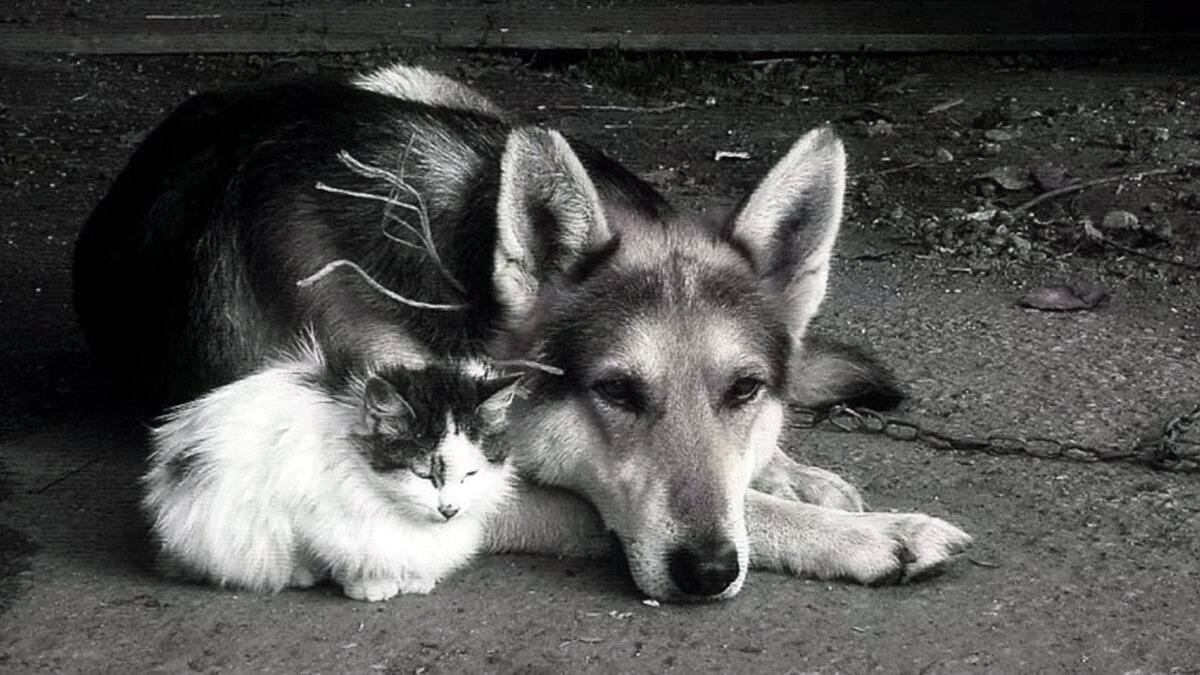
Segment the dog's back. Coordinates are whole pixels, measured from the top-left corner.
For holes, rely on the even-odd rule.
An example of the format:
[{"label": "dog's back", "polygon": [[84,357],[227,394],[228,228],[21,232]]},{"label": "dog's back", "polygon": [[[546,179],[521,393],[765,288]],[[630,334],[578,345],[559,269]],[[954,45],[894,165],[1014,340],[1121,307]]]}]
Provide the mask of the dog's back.
[{"label": "dog's back", "polygon": [[[423,345],[461,351],[486,336],[493,302],[488,277],[493,236],[487,227],[463,228],[461,224],[493,221],[497,160],[507,130],[494,116],[428,105],[341,84],[294,83],[268,89],[206,94],[186,102],[148,136],[87,222],[75,251],[76,308],[91,347],[135,394],[154,403],[179,402],[259,366],[277,348],[293,340],[300,329],[311,323],[319,340],[354,353],[395,351],[400,356],[421,356]],[[337,159],[339,152],[403,176],[422,200],[421,210],[397,212],[398,217],[416,226],[427,216],[432,225],[433,242],[450,274],[429,273],[435,264],[422,252],[391,239],[412,238],[401,222],[385,218],[385,203],[314,188],[319,181],[341,190],[389,196],[389,189],[378,181],[354,173]],[[429,303],[471,304],[473,312],[431,311],[412,319],[365,284],[336,274],[325,282],[300,290],[295,283],[340,258],[355,261],[388,288]],[[410,195],[390,195],[417,208]]]},{"label": "dog's back", "polygon": [[[86,223],[77,243],[74,268],[76,309],[90,346],[127,390],[151,405],[180,402],[250,371],[310,327],[327,347],[385,361],[419,364],[431,353],[458,354],[480,351],[500,327],[492,276],[501,155],[511,129],[482,96],[475,102],[460,91],[448,100],[439,91],[404,90],[392,80],[372,81],[383,93],[341,83],[300,82],[263,89],[203,94],[184,103],[147,137]],[[577,143],[578,152],[611,202],[658,217],[670,207],[651,188],[595,150]],[[417,309],[395,303],[344,269],[301,289],[296,284],[336,260],[353,261],[388,290],[423,303],[471,309]],[[391,181],[351,169],[339,156],[388,173]],[[418,78],[412,86],[434,86],[445,77]],[[429,233],[428,243],[410,228]],[[408,189],[397,192],[396,178]]]}]

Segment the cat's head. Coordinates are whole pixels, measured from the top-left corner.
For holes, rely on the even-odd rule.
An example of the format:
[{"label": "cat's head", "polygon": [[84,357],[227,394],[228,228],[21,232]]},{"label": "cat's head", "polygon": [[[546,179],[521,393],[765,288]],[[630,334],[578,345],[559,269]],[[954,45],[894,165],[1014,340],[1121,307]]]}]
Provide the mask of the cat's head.
[{"label": "cat's head", "polygon": [[374,473],[400,479],[406,499],[418,498],[446,519],[468,509],[482,491],[500,489],[493,482],[506,480],[508,468],[505,464],[508,452],[501,438],[508,406],[515,394],[516,375],[504,375],[483,371],[469,373],[460,368],[433,366],[418,370],[393,369],[373,374],[363,382],[361,403],[366,434],[362,436],[361,449]]}]

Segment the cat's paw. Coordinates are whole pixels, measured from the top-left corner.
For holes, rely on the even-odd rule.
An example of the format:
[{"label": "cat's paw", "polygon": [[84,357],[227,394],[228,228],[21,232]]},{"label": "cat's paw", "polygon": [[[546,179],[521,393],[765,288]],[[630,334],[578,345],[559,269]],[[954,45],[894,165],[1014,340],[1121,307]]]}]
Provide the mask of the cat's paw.
[{"label": "cat's paw", "polygon": [[311,569],[303,566],[298,566],[293,568],[288,584],[289,587],[296,588],[308,588],[314,586],[318,578]]},{"label": "cat's paw", "polygon": [[363,579],[355,581],[343,583],[343,590],[346,596],[356,600],[371,602],[376,602],[389,599],[400,593],[401,585],[398,579]]},{"label": "cat's paw", "polygon": [[425,578],[409,578],[399,583],[401,593],[423,594],[427,594],[433,590],[436,584],[436,580]]}]

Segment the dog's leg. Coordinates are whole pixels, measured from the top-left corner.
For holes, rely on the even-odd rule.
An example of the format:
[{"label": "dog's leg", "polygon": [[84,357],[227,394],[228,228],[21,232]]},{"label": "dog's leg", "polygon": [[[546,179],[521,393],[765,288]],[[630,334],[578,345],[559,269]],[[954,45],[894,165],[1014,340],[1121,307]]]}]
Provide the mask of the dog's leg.
[{"label": "dog's leg", "polygon": [[942,520],[922,514],[854,513],[796,502],[751,490],[747,497],[747,525],[751,548],[751,563],[754,567],[825,579],[844,578],[867,584],[904,582],[934,572],[971,544],[971,537],[958,528]]},{"label": "dog's leg", "polygon": [[573,493],[560,489],[532,484],[522,480],[511,497],[499,511],[491,516],[484,530],[483,551],[491,553],[525,553],[539,555],[583,557],[601,557],[610,552],[612,540],[604,526],[601,516],[591,504]]},{"label": "dog's leg", "polygon": [[752,482],[752,488],[767,494],[786,499],[804,502],[827,508],[856,512],[863,511],[864,503],[859,491],[852,485],[832,472],[798,463],[777,447],[772,457],[765,467],[757,473]]},{"label": "dog's leg", "polygon": [[[904,398],[890,371],[863,349],[806,334],[789,373],[791,402],[800,406],[822,410],[838,403],[881,410],[892,409]],[[862,511],[864,507],[862,498],[854,487],[837,475],[825,470],[799,464],[777,448],[769,463],[755,476],[754,487],[769,494],[826,507],[850,511]]]}]

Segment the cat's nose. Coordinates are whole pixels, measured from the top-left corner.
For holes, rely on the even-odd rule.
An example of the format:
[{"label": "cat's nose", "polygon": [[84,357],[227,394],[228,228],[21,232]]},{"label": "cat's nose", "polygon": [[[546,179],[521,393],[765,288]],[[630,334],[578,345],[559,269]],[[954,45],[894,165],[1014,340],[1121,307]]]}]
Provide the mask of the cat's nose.
[{"label": "cat's nose", "polygon": [[449,519],[456,515],[460,510],[458,506],[451,504],[439,504],[438,510],[444,518]]}]

